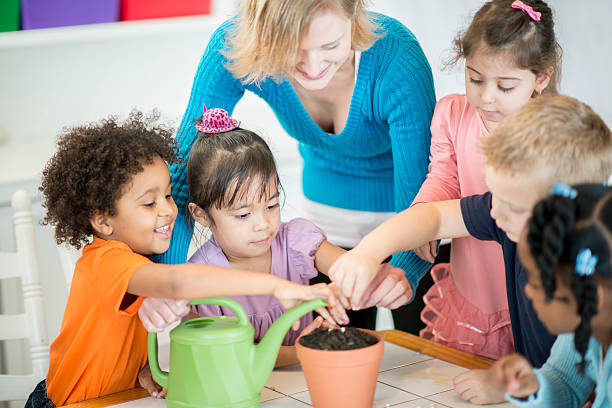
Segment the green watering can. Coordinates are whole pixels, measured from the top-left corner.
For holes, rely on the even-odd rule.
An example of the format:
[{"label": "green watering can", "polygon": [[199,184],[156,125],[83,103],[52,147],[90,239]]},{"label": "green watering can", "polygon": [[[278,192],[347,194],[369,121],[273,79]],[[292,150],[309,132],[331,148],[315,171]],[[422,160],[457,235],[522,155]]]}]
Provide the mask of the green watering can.
[{"label": "green watering can", "polygon": [[232,310],[236,316],[201,317],[183,322],[170,333],[170,369],[168,375],[160,370],[158,360],[157,337],[155,333],[148,333],[148,355],[150,368],[155,381],[162,386],[168,388],[166,399],[167,406],[180,408],[203,407],[217,408],[226,407],[239,408],[260,406],[260,392],[272,371],[283,339],[295,320],[307,313],[327,305],[323,299],[316,299],[301,304],[287,311],[272,324],[259,344],[254,346],[254,330],[249,321],[246,313],[239,303],[229,298],[220,297],[192,300],[189,305],[206,304],[214,304],[226,307]]}]

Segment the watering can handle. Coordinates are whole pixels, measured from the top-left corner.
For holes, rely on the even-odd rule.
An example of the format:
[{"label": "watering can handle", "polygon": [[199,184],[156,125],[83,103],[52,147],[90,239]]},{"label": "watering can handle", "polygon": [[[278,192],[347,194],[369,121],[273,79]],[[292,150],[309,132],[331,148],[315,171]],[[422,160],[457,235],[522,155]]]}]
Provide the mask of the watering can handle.
[{"label": "watering can handle", "polygon": [[208,304],[212,304],[222,306],[231,309],[235,314],[237,318],[240,325],[250,325],[250,322],[246,313],[242,306],[236,301],[232,299],[225,297],[214,297],[212,298],[204,298],[194,299],[188,303],[189,305]]},{"label": "watering can handle", "polygon": [[[215,297],[213,298],[201,298],[192,300],[189,304],[191,305],[206,304],[213,304],[229,308],[233,311],[238,319],[238,323],[242,325],[250,325],[247,314],[239,303],[232,299],[225,297]],[[164,373],[159,367],[157,337],[156,333],[148,333],[149,363],[152,375],[156,382],[167,389],[168,383],[168,374]]]},{"label": "watering can handle", "polygon": [[158,360],[158,351],[157,334],[149,331],[148,336],[148,344],[149,364],[152,375],[155,381],[164,388],[168,388],[168,374],[161,371]]}]

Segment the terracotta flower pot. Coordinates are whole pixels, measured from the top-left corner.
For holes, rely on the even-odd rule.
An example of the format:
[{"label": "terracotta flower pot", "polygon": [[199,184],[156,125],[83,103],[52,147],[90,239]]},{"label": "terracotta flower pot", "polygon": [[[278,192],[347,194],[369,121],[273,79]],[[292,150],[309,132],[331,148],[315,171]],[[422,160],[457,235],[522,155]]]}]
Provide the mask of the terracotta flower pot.
[{"label": "terracotta flower pot", "polygon": [[376,344],[363,348],[350,350],[319,350],[306,347],[296,341],[296,348],[297,356],[301,364],[309,390],[313,406],[317,408],[337,407],[368,408],[372,407],[380,364],[384,349],[384,336],[371,330],[360,329],[375,337],[379,340]]}]

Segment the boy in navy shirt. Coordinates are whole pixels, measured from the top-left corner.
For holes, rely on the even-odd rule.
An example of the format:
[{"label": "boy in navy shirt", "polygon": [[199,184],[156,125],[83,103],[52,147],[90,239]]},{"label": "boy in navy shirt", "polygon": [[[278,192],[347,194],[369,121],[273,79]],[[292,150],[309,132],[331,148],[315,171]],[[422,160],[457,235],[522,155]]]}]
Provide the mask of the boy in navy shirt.
[{"label": "boy in navy shirt", "polygon": [[[473,236],[478,239],[496,241],[502,245],[505,265],[508,302],[516,351],[524,355],[534,366],[539,367],[545,362],[555,339],[539,320],[523,289],[527,281],[527,275],[518,258],[516,244],[536,202],[547,195],[553,184],[560,181],[569,184],[605,181],[612,171],[612,136],[605,123],[590,107],[570,97],[559,95],[537,97],[498,125],[491,134],[482,140],[482,147],[486,158],[485,173],[489,193],[453,200],[417,204],[393,217],[365,236],[355,248],[341,256],[331,268],[329,275],[341,288],[352,304],[359,305],[364,289],[374,276],[380,263],[391,254],[416,248],[432,240]],[[455,380],[455,389],[466,401],[482,404],[504,401],[503,394],[488,386],[486,370],[475,370],[460,375]]]}]

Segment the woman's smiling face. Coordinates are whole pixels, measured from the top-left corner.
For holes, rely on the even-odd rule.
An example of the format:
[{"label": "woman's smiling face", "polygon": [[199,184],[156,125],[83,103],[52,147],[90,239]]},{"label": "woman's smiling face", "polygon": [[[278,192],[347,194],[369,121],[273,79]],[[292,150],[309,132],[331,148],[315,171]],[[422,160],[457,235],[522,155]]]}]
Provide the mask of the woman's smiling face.
[{"label": "woman's smiling face", "polygon": [[320,13],[314,17],[307,31],[301,39],[294,69],[289,75],[305,89],[313,91],[325,88],[338,70],[348,60],[352,53],[351,20],[347,17],[337,12],[327,10]]}]

